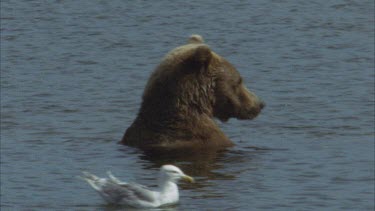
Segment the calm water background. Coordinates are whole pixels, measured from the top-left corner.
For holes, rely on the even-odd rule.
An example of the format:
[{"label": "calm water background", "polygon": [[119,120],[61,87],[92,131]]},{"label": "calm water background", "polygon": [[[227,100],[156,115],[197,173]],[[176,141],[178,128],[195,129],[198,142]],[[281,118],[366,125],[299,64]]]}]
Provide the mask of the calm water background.
[{"label": "calm water background", "polygon": [[[211,1],[72,1],[31,1],[1,0],[1,210],[119,210],[123,208],[107,206],[89,186],[76,178],[83,169],[102,176],[108,169],[121,178],[152,186],[159,166],[164,163],[174,163],[197,179],[197,184],[181,186],[181,202],[169,210],[374,210],[374,2],[370,0],[355,1],[345,0],[296,1],[290,0]],[[144,155],[141,151],[116,144],[136,116],[144,86],[152,70],[169,50],[185,43],[188,36],[194,33],[201,34],[212,48],[233,63],[243,76],[248,87],[267,103],[266,109],[255,121],[231,121],[220,126],[237,145],[223,153],[181,158],[155,158]],[[264,148],[255,151],[252,146]]]}]

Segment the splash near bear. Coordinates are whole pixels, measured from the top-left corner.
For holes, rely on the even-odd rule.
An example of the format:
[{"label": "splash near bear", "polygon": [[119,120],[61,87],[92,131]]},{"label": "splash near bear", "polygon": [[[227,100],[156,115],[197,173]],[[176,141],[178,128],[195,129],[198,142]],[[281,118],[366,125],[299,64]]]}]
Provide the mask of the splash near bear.
[{"label": "splash near bear", "polygon": [[191,148],[222,148],[234,145],[216,124],[214,117],[224,122],[230,118],[245,119],[253,119],[258,115],[264,106],[263,102],[253,93],[246,88],[239,73],[234,66],[225,59],[214,52],[204,42],[202,37],[198,35],[191,35],[188,44],[175,48],[165,56],[150,77],[144,91],[141,105],[138,115],[132,124],[126,131],[120,143],[130,146],[138,147],[142,149],[165,148],[171,149],[178,148],[182,149]]}]

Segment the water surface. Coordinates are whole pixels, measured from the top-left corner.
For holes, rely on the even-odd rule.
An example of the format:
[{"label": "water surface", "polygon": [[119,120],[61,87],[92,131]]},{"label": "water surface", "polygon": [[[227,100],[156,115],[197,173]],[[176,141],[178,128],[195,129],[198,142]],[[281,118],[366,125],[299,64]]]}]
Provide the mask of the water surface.
[{"label": "water surface", "polygon": [[[160,1],[58,1],[21,1],[3,0],[1,4],[1,210],[121,210],[121,207],[107,206],[89,186],[75,177],[83,170],[103,176],[108,169],[122,179],[153,186],[159,166],[165,163],[174,163],[196,178],[197,182],[192,185],[182,184],[180,203],[167,209],[174,210],[374,210],[374,1],[323,0],[309,1],[276,0],[230,1],[196,1],[180,2]],[[187,156],[182,158],[150,156],[131,148],[116,144],[136,116],[144,86],[152,70],[169,50],[185,43],[188,36],[194,33],[201,34],[212,48],[235,65],[244,78],[246,85],[266,102],[267,106],[258,118],[252,121],[231,120],[220,126],[237,146],[220,153],[204,153],[191,157]],[[253,146],[263,148],[257,151]]]}]

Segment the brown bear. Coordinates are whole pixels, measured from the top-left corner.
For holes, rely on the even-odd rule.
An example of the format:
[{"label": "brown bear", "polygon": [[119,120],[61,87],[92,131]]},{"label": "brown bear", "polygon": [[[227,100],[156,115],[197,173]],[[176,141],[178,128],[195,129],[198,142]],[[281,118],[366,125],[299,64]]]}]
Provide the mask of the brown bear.
[{"label": "brown bear", "polygon": [[120,143],[130,146],[138,147],[142,149],[186,149],[190,148],[197,149],[220,148],[232,146],[233,144],[226,135],[222,132],[213,118],[215,117],[224,122],[230,118],[245,119],[253,119],[258,115],[264,106],[263,102],[246,88],[239,73],[231,63],[211,50],[209,46],[204,44],[202,36],[192,35],[189,39],[189,43],[176,48],[167,54],[150,77],[144,91],[140,110],[132,125],[127,129]]}]

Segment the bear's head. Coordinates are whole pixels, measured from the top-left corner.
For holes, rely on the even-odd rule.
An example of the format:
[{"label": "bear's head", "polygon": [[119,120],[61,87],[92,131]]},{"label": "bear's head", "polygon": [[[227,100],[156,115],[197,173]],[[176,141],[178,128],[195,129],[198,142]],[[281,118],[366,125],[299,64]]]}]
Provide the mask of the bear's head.
[{"label": "bear's head", "polygon": [[223,58],[213,53],[213,57],[219,61],[212,63],[212,69],[214,69],[216,74],[215,87],[215,102],[213,106],[213,115],[222,121],[226,121],[231,117],[239,119],[252,119],[256,117],[265,106],[264,102],[259,99],[256,95],[248,90],[245,85],[241,76],[234,66],[227,61]]},{"label": "bear's head", "polygon": [[223,59],[222,59],[219,72],[217,75],[215,90],[215,102],[213,105],[213,115],[222,121],[226,121],[231,117],[239,119],[252,119],[256,117],[264,107],[264,103],[254,94],[247,89],[244,84],[242,78],[238,72],[230,63]]},{"label": "bear's head", "polygon": [[192,35],[189,40],[189,44],[181,46],[169,52],[151,76],[144,92],[141,112],[148,112],[143,116],[152,117],[156,119],[168,119],[172,116],[176,118],[190,118],[205,115],[218,118],[222,121],[226,121],[230,118],[245,119],[253,119],[258,115],[264,106],[264,103],[254,94],[245,87],[243,80],[236,68],[225,59],[214,52],[204,43],[202,37],[198,35]]}]

